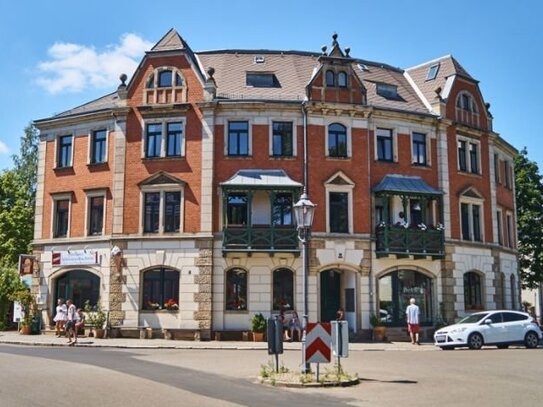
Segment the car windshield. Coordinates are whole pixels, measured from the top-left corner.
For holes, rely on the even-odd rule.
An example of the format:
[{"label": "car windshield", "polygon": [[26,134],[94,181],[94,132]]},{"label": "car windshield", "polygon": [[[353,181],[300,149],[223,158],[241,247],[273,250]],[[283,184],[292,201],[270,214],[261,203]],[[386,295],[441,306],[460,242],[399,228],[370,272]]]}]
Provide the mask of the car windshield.
[{"label": "car windshield", "polygon": [[459,324],[467,324],[476,323],[482,320],[488,316],[488,313],[482,313],[480,314],[476,314],[470,315],[464,318],[457,323]]}]

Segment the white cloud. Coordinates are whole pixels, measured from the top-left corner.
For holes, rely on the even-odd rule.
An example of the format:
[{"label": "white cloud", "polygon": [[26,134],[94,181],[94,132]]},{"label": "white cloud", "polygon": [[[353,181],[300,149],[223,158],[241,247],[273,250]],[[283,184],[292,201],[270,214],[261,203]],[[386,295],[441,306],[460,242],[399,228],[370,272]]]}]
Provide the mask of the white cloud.
[{"label": "white cloud", "polygon": [[49,60],[42,62],[38,65],[38,75],[37,82],[49,92],[54,94],[66,91],[71,92],[79,92],[89,88],[111,88],[119,83],[119,77],[121,73],[126,73],[129,77],[133,73],[145,51],[150,49],[153,44],[134,34],[128,33],[122,35],[118,44],[109,45],[106,49],[101,52],[97,51],[94,46],[88,46],[70,43],[56,43],[48,49]]},{"label": "white cloud", "polygon": [[9,154],[10,152],[9,148],[8,147],[4,142],[0,141],[0,154]]}]

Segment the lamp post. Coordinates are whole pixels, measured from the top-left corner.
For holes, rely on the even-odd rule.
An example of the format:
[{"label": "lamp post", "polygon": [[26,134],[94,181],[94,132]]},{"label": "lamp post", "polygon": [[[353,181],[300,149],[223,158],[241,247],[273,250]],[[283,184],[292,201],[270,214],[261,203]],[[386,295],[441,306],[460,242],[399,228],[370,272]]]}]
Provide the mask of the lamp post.
[{"label": "lamp post", "polygon": [[309,367],[306,362],[305,356],[306,340],[306,332],[308,321],[308,284],[309,262],[309,247],[310,231],[312,224],[316,205],[311,202],[306,192],[306,187],[304,186],[303,192],[298,202],[293,205],[297,224],[298,234],[298,239],[302,242],[303,278],[303,283],[302,294],[303,298],[302,319],[303,323],[302,324],[303,333],[302,338],[302,373],[309,373]]}]

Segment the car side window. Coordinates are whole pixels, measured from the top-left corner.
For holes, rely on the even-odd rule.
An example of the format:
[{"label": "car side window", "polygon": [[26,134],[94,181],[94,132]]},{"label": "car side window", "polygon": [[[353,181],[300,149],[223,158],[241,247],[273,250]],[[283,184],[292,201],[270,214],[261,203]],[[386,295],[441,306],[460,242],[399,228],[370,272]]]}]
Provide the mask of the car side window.
[{"label": "car side window", "polygon": [[502,321],[502,314],[504,313],[496,313],[487,317],[486,319],[491,319],[493,324],[497,323],[501,323]]},{"label": "car side window", "polygon": [[503,314],[504,322],[511,322],[520,321],[528,319],[525,315],[508,312],[504,312]]}]

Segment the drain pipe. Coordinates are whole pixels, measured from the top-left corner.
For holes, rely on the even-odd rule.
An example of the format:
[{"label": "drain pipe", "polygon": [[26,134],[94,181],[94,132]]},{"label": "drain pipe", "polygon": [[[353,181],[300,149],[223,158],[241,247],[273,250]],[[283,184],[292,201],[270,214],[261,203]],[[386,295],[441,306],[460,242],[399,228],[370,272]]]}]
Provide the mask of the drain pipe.
[{"label": "drain pipe", "polygon": [[309,191],[308,184],[308,154],[307,149],[308,151],[307,126],[307,114],[306,105],[308,100],[305,98],[302,103],[303,128],[303,150],[304,148],[303,157],[303,179],[304,191],[307,195]]},{"label": "drain pipe", "polygon": [[[372,113],[371,110],[368,114],[367,127],[367,169],[368,185],[370,189],[370,195],[371,193],[371,160],[372,152],[370,151],[371,143],[370,137],[371,139],[372,119]],[[371,250],[372,252],[372,244],[370,239],[370,269],[368,275],[369,280],[368,285],[370,297],[370,301],[369,308],[370,316],[375,313],[375,306],[376,296],[374,291],[373,276],[373,269]],[[373,207],[375,203],[375,197],[369,202],[373,202],[373,205],[370,204],[370,213],[371,219],[374,219],[374,211]]]}]

